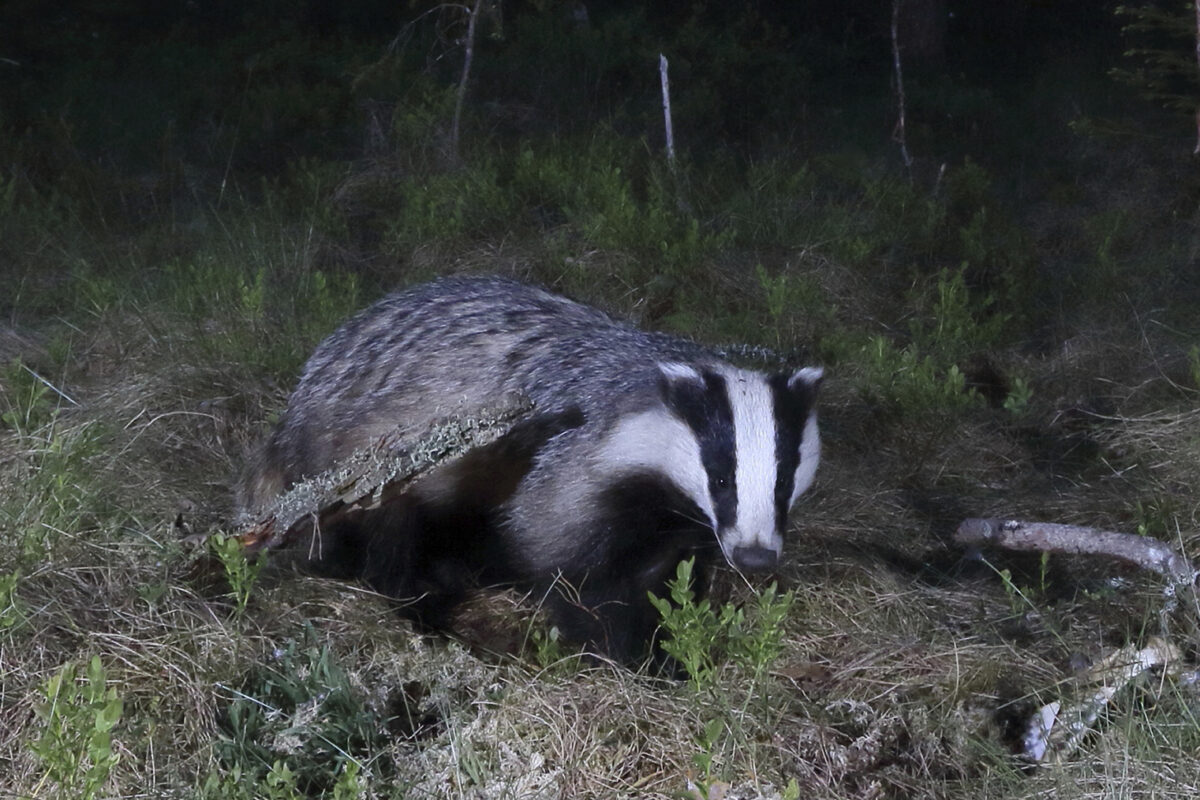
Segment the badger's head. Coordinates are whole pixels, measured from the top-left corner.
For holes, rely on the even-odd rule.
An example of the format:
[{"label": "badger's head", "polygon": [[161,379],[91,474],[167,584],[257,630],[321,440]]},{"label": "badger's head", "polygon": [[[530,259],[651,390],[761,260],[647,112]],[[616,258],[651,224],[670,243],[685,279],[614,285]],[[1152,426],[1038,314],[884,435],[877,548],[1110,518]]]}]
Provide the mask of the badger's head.
[{"label": "badger's head", "polygon": [[658,367],[662,406],[624,421],[606,447],[608,464],[632,470],[651,470],[670,481],[699,511],[700,520],[711,528],[727,561],[740,570],[768,570],[779,562],[789,509],[813,481],[821,454],[814,402],[822,376],[822,368],[804,368],[790,374],[766,375],[721,364],[702,366],[666,362]]},{"label": "badger's head", "polygon": [[724,365],[702,368],[679,364],[661,364],[662,396],[668,411],[685,426],[695,445],[681,445],[688,454],[669,463],[667,475],[689,495],[707,518],[729,563],[742,571],[774,568],[780,557],[789,509],[813,481],[821,454],[814,402],[823,373],[821,368],[803,368],[794,373],[769,376]]}]

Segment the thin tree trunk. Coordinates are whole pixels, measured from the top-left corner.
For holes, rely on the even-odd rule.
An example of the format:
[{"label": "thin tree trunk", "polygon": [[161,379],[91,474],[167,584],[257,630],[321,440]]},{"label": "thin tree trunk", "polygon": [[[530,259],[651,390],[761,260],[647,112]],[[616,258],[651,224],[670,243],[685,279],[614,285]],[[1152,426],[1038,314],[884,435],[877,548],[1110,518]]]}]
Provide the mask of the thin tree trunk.
[{"label": "thin tree trunk", "polygon": [[912,168],[912,159],[907,149],[905,120],[906,114],[906,103],[903,80],[899,40],[899,28],[902,0],[893,0],[892,5],[891,38],[894,71],[898,108],[898,118],[893,137],[900,147],[901,155],[906,168]]},{"label": "thin tree trunk", "polygon": [[458,164],[460,160],[459,146],[462,110],[468,86],[471,65],[472,63],[477,20],[484,0],[477,0],[469,11],[468,26],[465,42],[465,52],[462,72],[456,95],[455,109],[451,128],[449,153],[452,163]]},{"label": "thin tree trunk", "polygon": [[665,141],[668,164],[674,174],[676,165],[673,135],[673,127],[670,103],[668,72],[668,62],[664,54],[660,54],[659,66],[665,130]]},{"label": "thin tree trunk", "polygon": [[[1200,0],[1195,0],[1194,4],[1196,17],[1196,41],[1195,50],[1198,69],[1200,69]],[[1199,106],[1196,113],[1197,135],[1197,142],[1193,152],[1195,154],[1200,154],[1200,108]]]}]

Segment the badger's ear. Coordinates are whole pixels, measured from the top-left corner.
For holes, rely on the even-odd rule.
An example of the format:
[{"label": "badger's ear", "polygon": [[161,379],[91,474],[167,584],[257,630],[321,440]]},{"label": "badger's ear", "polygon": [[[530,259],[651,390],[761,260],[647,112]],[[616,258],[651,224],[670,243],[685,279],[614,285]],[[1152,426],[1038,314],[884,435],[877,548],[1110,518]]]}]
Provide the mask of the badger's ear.
[{"label": "badger's ear", "polygon": [[803,390],[811,396],[815,396],[823,380],[824,372],[823,367],[805,367],[798,370],[788,378],[787,386],[790,390],[797,391]]},{"label": "badger's ear", "polygon": [[704,383],[701,374],[692,366],[676,362],[661,362],[657,366],[666,384],[671,385],[676,385],[684,383],[691,383],[702,388]]},{"label": "badger's ear", "polygon": [[823,380],[824,371],[822,367],[805,367],[798,370],[785,380],[788,391],[810,409],[815,405],[819,388]]},{"label": "badger's ear", "polygon": [[663,399],[669,407],[675,408],[682,404],[687,404],[689,399],[693,399],[704,392],[705,386],[703,377],[698,370],[689,365],[676,362],[662,362],[657,365],[660,375],[660,388]]}]

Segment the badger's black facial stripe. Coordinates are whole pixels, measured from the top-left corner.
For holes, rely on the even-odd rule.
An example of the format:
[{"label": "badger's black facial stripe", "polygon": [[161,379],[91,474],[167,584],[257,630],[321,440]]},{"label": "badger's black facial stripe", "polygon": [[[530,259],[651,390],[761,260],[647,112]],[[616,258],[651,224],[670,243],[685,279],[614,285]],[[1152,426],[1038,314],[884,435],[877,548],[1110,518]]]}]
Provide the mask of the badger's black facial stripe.
[{"label": "badger's black facial stripe", "polygon": [[776,424],[776,451],[777,473],[775,492],[776,519],[781,528],[786,522],[789,502],[793,493],[796,472],[800,459],[800,449],[804,428],[813,403],[812,391],[807,384],[800,382],[789,388],[789,375],[781,374],[772,376],[768,380],[772,392]]},{"label": "badger's black facial stripe", "polygon": [[663,377],[663,393],[665,405],[694,432],[700,447],[701,459],[709,481],[709,488],[718,525],[722,527],[732,524],[737,516],[736,457],[733,416],[724,376],[704,370],[699,381],[682,378]]}]

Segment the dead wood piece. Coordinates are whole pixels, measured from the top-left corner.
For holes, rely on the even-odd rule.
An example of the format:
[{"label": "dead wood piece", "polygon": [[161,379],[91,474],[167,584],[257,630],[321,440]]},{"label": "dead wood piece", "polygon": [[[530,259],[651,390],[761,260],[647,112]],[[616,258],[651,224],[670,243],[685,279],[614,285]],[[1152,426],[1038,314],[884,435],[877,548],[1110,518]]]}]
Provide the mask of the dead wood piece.
[{"label": "dead wood piece", "polygon": [[994,519],[972,518],[963,521],[954,533],[955,542],[968,546],[992,545],[1013,550],[1109,556],[1155,572],[1169,579],[1173,586],[1191,586],[1196,581],[1197,571],[1186,557],[1162,541],[1144,536],[1063,524]]},{"label": "dead wood piece", "polygon": [[[1164,635],[1169,629],[1169,621],[1182,598],[1186,601],[1185,638],[1193,644],[1200,640],[1200,628],[1197,624],[1196,569],[1183,554],[1161,541],[1148,537],[1064,524],[973,518],[964,520],[953,535],[956,542],[969,546],[993,545],[1014,550],[1109,556],[1155,572],[1168,579],[1160,621]],[[1152,637],[1142,649],[1129,644],[1098,662],[1083,682],[1075,702],[1054,701],[1040,708],[1030,721],[1023,740],[1023,757],[1037,765],[1060,764],[1078,750],[1088,733],[1095,729],[1102,714],[1116,694],[1157,668],[1177,672],[1184,653],[1166,637]]]},{"label": "dead wood piece", "polygon": [[[300,531],[331,523],[356,511],[372,509],[400,495],[417,479],[439,465],[496,442],[530,417],[533,405],[524,397],[504,397],[488,409],[469,416],[451,418],[434,425],[422,434],[414,435],[398,428],[381,436],[369,446],[359,449],[330,469],[293,486],[262,512],[244,523],[238,536],[244,547],[251,551],[278,546]],[[540,428],[538,432],[546,438],[578,423],[569,420]]]},{"label": "dead wood piece", "polygon": [[1031,762],[1040,765],[1061,764],[1078,749],[1089,732],[1095,728],[1103,711],[1117,694],[1158,667],[1168,672],[1177,671],[1183,656],[1178,647],[1159,637],[1151,637],[1146,647],[1138,649],[1133,645],[1128,645],[1110,654],[1093,666],[1084,679],[1083,696],[1064,709],[1062,701],[1054,701],[1040,708],[1031,719],[1023,742],[1022,755]]}]

